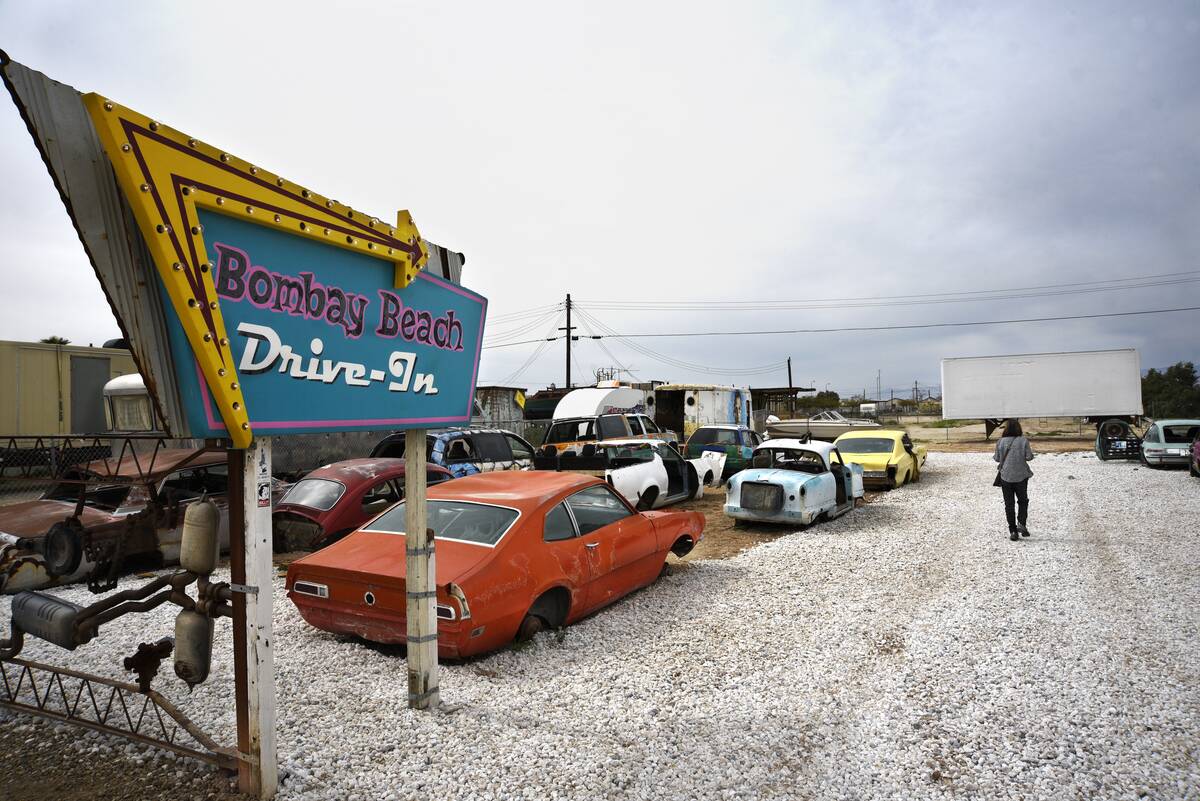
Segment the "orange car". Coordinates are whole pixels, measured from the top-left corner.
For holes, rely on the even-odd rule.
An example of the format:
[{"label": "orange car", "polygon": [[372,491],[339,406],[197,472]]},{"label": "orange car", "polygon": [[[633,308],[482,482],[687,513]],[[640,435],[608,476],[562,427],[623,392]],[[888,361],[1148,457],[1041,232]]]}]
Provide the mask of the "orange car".
[{"label": "orange car", "polygon": [[[461,658],[500,648],[517,638],[526,640],[541,629],[565,626],[657,579],[669,552],[684,556],[701,540],[705,518],[698,512],[637,512],[602,480],[576,473],[536,472],[489,472],[446,482],[428,490],[428,524],[435,534],[439,657]],[[308,623],[325,631],[355,635],[379,643],[406,642],[406,570],[405,503],[399,503],[336,543],[290,564],[287,576],[288,595]]]}]

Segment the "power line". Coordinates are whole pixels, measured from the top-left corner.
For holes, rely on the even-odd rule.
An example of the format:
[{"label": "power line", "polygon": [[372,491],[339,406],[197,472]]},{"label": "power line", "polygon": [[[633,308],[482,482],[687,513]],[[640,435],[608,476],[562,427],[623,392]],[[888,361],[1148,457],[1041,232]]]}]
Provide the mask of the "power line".
[{"label": "power line", "polygon": [[615,300],[585,300],[587,307],[600,310],[666,311],[723,310],[738,311],[865,308],[955,303],[1072,295],[1184,284],[1200,281],[1200,270],[1195,270],[1144,276],[1002,289],[991,289],[902,295],[797,300],[645,301]]},{"label": "power line", "polygon": [[642,338],[779,335],[821,333],[857,332],[979,326],[1107,318],[1195,311],[1200,311],[1200,307],[1183,307],[1179,308],[1147,310],[1080,315],[1061,316],[999,320],[871,326],[821,328],[752,331],[719,331],[699,332],[695,331],[671,333],[641,333],[621,334],[613,333],[606,335],[623,339]]}]

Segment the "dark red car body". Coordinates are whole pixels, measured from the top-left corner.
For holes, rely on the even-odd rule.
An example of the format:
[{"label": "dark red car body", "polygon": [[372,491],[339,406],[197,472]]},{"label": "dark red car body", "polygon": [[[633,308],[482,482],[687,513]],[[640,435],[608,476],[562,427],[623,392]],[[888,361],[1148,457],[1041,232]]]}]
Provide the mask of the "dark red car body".
[{"label": "dark red car body", "polygon": [[[682,556],[703,538],[704,515],[690,511],[638,512],[601,479],[571,472],[489,472],[462,478],[429,489],[430,526],[434,530],[439,657],[462,658],[506,646],[532,622],[549,627],[565,626],[657,580],[669,552]],[[406,536],[397,529],[405,509],[397,507],[332,545],[290,564],[287,577],[288,595],[308,623],[326,631],[356,635],[380,643],[406,642]],[[472,507],[509,516],[507,526],[492,544],[469,540],[455,527],[467,512],[439,528],[434,512],[440,501],[443,509]],[[588,519],[584,507],[605,513]]]},{"label": "dark red car body", "polygon": [[[403,458],[372,457],[346,460],[321,467],[307,474],[290,489],[274,507],[272,515],[276,551],[321,547],[336,541],[403,498],[404,494],[405,462]],[[327,509],[296,501],[306,496],[313,500],[315,493],[305,492],[313,485],[304,482],[329,482],[329,488],[340,487],[340,492]],[[427,481],[430,486],[452,479],[452,474],[445,468],[430,463],[425,466]]]}]

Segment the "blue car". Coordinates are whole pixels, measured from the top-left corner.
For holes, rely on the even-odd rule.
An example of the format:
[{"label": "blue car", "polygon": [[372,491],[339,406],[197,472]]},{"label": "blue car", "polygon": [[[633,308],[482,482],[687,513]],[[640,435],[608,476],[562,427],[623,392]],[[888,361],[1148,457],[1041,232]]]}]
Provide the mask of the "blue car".
[{"label": "blue car", "polygon": [[750,467],[732,476],[727,485],[726,515],[737,520],[808,525],[818,520],[834,518],[853,508],[856,500],[863,496],[863,471],[860,465],[846,462],[833,444],[822,442],[804,442],[794,439],[770,439],[755,447]]},{"label": "blue car", "polygon": [[[427,461],[446,468],[456,478],[483,472],[503,470],[532,470],[534,450],[531,444],[513,432],[496,429],[468,428],[449,428],[430,432],[426,439]],[[386,437],[372,450],[371,457],[403,458],[405,450],[405,432],[397,432]]]},{"label": "blue car", "polygon": [[1169,419],[1156,421],[1146,432],[1141,443],[1141,460],[1144,465],[1153,467],[1170,465],[1185,466],[1189,465],[1191,458],[1191,444],[1200,434],[1200,420],[1190,419]]}]

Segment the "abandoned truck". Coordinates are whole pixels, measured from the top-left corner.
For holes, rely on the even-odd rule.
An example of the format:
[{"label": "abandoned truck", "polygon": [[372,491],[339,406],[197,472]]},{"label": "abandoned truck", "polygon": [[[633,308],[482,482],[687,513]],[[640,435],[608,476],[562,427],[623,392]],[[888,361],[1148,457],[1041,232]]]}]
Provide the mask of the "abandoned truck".
[{"label": "abandoned truck", "polygon": [[1140,440],[1130,429],[1143,413],[1139,354],[1134,348],[1112,350],[1027,354],[980,357],[944,358],[941,365],[943,419],[982,419],[988,436],[1007,419],[1028,418],[1080,417],[1097,426],[1096,451],[1100,459],[1140,457]]},{"label": "abandoned truck", "polygon": [[578,453],[584,444],[609,439],[642,437],[664,441],[677,448],[680,440],[675,431],[661,427],[647,413],[647,404],[651,399],[641,390],[608,381],[596,387],[572,390],[559,401],[542,444],[543,454],[550,448],[560,453],[570,451]]}]

